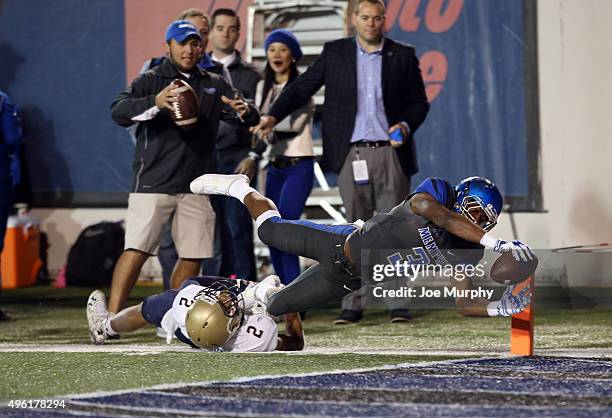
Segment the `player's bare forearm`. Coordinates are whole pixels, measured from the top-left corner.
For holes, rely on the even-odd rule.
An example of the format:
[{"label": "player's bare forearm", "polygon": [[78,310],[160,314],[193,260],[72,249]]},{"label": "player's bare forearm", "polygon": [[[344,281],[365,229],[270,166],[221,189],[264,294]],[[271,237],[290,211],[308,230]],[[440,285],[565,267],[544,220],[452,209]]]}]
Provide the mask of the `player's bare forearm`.
[{"label": "player's bare forearm", "polygon": [[482,298],[473,299],[467,298],[456,298],[456,304],[458,312],[464,316],[477,317],[488,317],[487,305],[489,304],[489,300]]},{"label": "player's bare forearm", "polygon": [[416,214],[422,216],[431,221],[439,227],[444,229],[456,236],[470,242],[479,243],[485,231],[480,227],[466,218],[448,209],[437,201],[435,198],[428,193],[416,193],[410,200],[411,210]]},{"label": "player's bare forearm", "polygon": [[[487,307],[490,301],[484,298],[456,297],[455,301],[458,312],[465,316],[480,317],[488,317]],[[471,290],[475,287],[474,286],[470,278],[466,278],[462,280],[451,279],[451,285],[455,287],[458,291]],[[469,292],[465,293],[469,295]],[[457,292],[462,294],[462,292]]]}]

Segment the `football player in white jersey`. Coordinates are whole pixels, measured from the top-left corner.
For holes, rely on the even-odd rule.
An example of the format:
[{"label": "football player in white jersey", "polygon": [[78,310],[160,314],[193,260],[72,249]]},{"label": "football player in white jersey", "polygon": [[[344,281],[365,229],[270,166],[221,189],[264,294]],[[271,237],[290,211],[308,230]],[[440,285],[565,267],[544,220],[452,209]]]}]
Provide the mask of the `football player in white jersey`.
[{"label": "football player in white jersey", "polygon": [[215,277],[202,276],[188,279],[177,289],[173,289],[148,297],[138,305],[127,308],[110,317],[106,307],[106,297],[102,291],[96,290],[91,293],[87,305],[87,315],[91,339],[94,344],[104,344],[109,337],[134,331],[148,324],[163,328],[167,333],[167,340],[169,344],[175,335],[178,339],[194,348],[200,348],[212,351],[240,352],[297,351],[303,348],[304,342],[302,325],[298,314],[285,314],[285,334],[279,334],[275,322],[256,301],[267,293],[277,291],[281,284],[277,276],[270,276],[258,283]]}]

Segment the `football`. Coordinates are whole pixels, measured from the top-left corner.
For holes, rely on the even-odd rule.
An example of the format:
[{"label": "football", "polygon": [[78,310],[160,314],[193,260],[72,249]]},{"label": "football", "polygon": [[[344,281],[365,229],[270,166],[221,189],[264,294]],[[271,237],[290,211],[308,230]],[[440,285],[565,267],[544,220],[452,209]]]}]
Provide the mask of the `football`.
[{"label": "football", "polygon": [[522,261],[518,261],[513,257],[511,252],[506,252],[499,256],[494,263],[490,271],[490,276],[493,281],[506,285],[511,285],[519,283],[530,277],[535,271],[538,265],[538,261],[537,257],[533,256],[533,259],[526,262]]},{"label": "football", "polygon": [[188,83],[179,79],[172,80],[172,85],[176,87],[179,94],[178,101],[172,104],[173,109],[170,114],[175,123],[181,128],[188,129],[194,127],[198,120],[199,108],[199,99],[196,93]]}]

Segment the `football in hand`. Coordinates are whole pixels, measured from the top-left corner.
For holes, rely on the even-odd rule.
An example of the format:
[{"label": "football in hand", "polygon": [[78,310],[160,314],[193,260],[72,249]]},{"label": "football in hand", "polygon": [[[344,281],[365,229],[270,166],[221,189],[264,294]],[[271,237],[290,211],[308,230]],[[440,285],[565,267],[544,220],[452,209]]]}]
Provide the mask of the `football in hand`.
[{"label": "football in hand", "polygon": [[511,252],[507,252],[500,255],[495,261],[490,271],[490,276],[493,281],[506,285],[513,285],[522,282],[531,276],[535,271],[538,265],[538,260],[534,255],[532,260],[524,261],[517,261],[513,256]]},{"label": "football in hand", "polygon": [[199,108],[199,99],[196,93],[188,83],[179,79],[172,80],[172,85],[177,88],[178,97],[178,101],[172,103],[172,110],[170,114],[175,123],[180,127],[185,129],[189,129],[195,126],[198,120]]}]

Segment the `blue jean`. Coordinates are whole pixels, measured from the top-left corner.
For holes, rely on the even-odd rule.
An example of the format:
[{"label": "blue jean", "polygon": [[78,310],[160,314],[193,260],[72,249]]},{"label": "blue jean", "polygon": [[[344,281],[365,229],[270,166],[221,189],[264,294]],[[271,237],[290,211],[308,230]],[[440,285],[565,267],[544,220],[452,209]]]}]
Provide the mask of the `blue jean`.
[{"label": "blue jean", "polygon": [[[312,188],[314,179],[314,159],[306,159],[299,162],[295,166],[279,169],[269,166],[266,181],[266,196],[276,204],[283,219],[292,220],[299,219]],[[287,285],[300,275],[299,257],[270,246],[271,259],[276,273],[280,278],[283,284]]]}]

